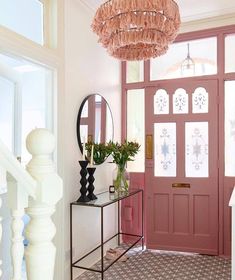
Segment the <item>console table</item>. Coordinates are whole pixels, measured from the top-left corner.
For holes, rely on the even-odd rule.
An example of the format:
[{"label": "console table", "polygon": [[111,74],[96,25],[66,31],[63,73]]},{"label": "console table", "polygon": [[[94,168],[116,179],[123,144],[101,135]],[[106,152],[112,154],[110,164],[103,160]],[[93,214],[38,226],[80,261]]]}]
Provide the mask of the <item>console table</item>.
[{"label": "console table", "polygon": [[[73,268],[78,268],[92,271],[101,273],[101,279],[104,280],[104,272],[110,267],[129,250],[133,247],[139,242],[142,241],[142,250],[144,247],[144,231],[143,227],[144,223],[143,207],[144,199],[143,194],[143,190],[139,189],[137,190],[132,190],[128,192],[122,193],[113,193],[105,192],[98,194],[96,200],[84,203],[82,202],[74,202],[70,204],[70,247],[71,269],[71,280],[73,280]],[[100,244],[95,248],[77,260],[73,262],[73,250],[72,252],[73,244],[73,238],[72,240],[73,232],[72,218],[73,212],[73,206],[90,207],[95,207],[99,208],[101,212],[100,215],[101,233]],[[135,195],[141,195],[142,209],[142,226],[141,233],[138,235],[130,233],[121,232],[120,223],[120,202],[125,199]],[[106,265],[104,263],[104,244],[117,236],[118,241],[118,245],[120,245],[120,237],[125,235],[133,238],[133,242],[131,242],[120,256]],[[118,226],[117,233],[112,236],[106,240],[104,240],[104,208],[109,205],[113,204],[117,202],[118,220]],[[90,268],[79,265],[79,262],[83,260],[101,247],[101,269]]]}]

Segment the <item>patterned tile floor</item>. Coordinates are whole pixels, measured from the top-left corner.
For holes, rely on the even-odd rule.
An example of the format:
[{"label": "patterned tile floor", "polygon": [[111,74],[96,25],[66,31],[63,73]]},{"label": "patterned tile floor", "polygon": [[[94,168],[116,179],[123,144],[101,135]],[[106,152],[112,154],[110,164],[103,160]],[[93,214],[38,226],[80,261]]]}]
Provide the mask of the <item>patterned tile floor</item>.
[{"label": "patterned tile floor", "polygon": [[[129,252],[128,251],[129,259],[125,262],[117,262],[105,272],[104,277],[105,280],[155,280],[153,279],[160,280],[231,280],[231,261],[220,257],[186,253],[172,252],[149,250],[142,251],[136,248]],[[96,280],[101,279],[100,273],[90,272],[87,271],[76,280]],[[99,269],[99,262],[95,266]],[[109,263],[105,260],[105,264]]]}]

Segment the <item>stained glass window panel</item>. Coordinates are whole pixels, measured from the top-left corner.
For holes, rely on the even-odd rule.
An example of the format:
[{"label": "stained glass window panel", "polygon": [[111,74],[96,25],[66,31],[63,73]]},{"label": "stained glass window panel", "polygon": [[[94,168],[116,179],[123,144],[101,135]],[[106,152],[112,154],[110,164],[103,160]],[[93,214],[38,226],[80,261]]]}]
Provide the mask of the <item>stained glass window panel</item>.
[{"label": "stained glass window panel", "polygon": [[208,113],[208,92],[203,87],[199,87],[194,91],[192,101],[192,109],[193,113]]},{"label": "stained glass window panel", "polygon": [[176,114],[187,114],[188,112],[188,95],[184,89],[182,88],[178,88],[175,92],[173,96],[173,113]]},{"label": "stained glass window panel", "polygon": [[208,122],[186,122],[185,125],[185,169],[186,177],[208,177],[208,148]]},{"label": "stained glass window panel", "polygon": [[154,126],[154,154],[155,152],[154,159],[154,173],[156,177],[175,177],[176,175],[176,123],[155,123]]},{"label": "stained glass window panel", "polygon": [[228,176],[235,177],[235,112],[234,108],[235,100],[235,81],[226,81],[225,84],[225,176]]},{"label": "stained glass window panel", "polygon": [[169,96],[165,90],[164,89],[161,89],[157,90],[154,96],[154,114],[160,115],[161,114],[169,114]]}]

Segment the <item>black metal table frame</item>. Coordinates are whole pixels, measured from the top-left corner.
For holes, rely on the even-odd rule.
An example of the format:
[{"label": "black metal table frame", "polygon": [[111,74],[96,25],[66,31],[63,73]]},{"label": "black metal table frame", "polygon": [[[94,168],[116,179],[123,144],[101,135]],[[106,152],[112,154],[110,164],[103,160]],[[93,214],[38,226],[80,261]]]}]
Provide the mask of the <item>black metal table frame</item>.
[{"label": "black metal table frame", "polygon": [[[101,279],[104,280],[104,272],[120,259],[125,253],[135,246],[138,242],[142,241],[142,251],[144,248],[144,201],[143,190],[139,189],[134,191],[123,197],[121,197],[102,205],[97,205],[86,203],[78,203],[76,202],[70,203],[70,252],[71,268],[70,266],[71,274],[71,280],[73,280],[73,268],[77,268],[101,273]],[[73,261],[73,253],[72,249],[73,241],[72,236],[73,232],[72,221],[72,212],[73,206],[84,206],[100,208],[101,210],[101,243],[95,248],[74,262]],[[140,193],[141,193],[142,205],[142,216],[141,235],[137,235],[129,233],[125,233],[121,232],[120,225],[120,201]],[[118,245],[120,245],[120,236],[123,235],[134,237],[139,237],[133,244],[129,245],[121,255],[104,268],[104,245],[111,240],[116,237],[118,237]],[[106,240],[104,242],[104,229],[103,220],[104,208],[114,203],[118,202],[118,232]],[[79,262],[88,256],[101,247],[101,270],[86,267],[77,265]]]}]

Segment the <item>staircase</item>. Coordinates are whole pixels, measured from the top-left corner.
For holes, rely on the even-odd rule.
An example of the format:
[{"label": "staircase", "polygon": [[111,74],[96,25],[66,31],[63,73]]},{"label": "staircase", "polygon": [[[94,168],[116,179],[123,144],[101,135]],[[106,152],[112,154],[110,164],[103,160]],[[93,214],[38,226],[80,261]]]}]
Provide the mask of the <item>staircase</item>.
[{"label": "staircase", "polygon": [[[28,136],[26,142],[27,148],[32,157],[25,170],[0,140],[0,180],[7,181],[7,186],[8,206],[11,210],[12,219],[12,223],[11,227],[12,231],[11,250],[12,272],[8,279],[15,280],[22,280],[22,265],[23,257],[25,257],[27,278],[29,280],[53,280],[56,249],[52,241],[56,233],[56,229],[51,217],[55,210],[55,206],[62,197],[63,187],[61,178],[56,174],[54,164],[51,158],[55,147],[55,140],[53,135],[46,129],[34,129]],[[24,250],[22,231],[23,233],[24,224],[22,218],[25,213],[29,215],[30,221],[25,230],[26,237],[30,244]],[[0,216],[0,243],[2,236],[2,219]],[[0,280],[2,273],[1,265],[4,259],[0,261]],[[0,196],[0,209],[2,205],[2,200]]]}]

